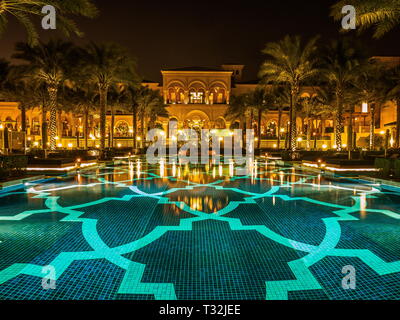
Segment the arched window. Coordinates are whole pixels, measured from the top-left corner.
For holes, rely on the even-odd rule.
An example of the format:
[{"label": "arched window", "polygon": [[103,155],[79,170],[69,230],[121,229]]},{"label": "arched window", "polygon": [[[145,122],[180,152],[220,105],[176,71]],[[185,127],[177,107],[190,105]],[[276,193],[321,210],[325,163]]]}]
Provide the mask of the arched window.
[{"label": "arched window", "polygon": [[276,138],[277,136],[277,123],[274,121],[272,121],[268,123],[266,133],[267,138],[272,139]]},{"label": "arched window", "polygon": [[218,118],[215,123],[215,128],[218,129],[226,129],[226,123],[224,119],[222,118]]},{"label": "arched window", "polygon": [[209,98],[210,104],[222,104],[226,103],[226,92],[225,88],[221,85],[216,84],[211,87],[210,92]]},{"label": "arched window", "polygon": [[129,135],[129,124],[125,121],[118,121],[115,127],[115,136],[118,137],[128,137]]}]

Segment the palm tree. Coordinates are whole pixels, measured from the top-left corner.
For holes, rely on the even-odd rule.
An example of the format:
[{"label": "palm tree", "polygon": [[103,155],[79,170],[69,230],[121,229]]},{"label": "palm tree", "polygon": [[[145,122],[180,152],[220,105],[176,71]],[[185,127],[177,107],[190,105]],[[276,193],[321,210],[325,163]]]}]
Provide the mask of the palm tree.
[{"label": "palm tree", "polygon": [[37,17],[43,17],[42,8],[47,5],[51,5],[56,9],[57,15],[57,29],[62,30],[68,37],[71,33],[82,37],[82,33],[78,28],[74,21],[69,16],[74,15],[81,16],[89,18],[93,18],[97,15],[98,11],[92,0],[19,0],[0,0],[0,35],[5,32],[8,22],[8,16],[12,16],[21,24],[25,27],[28,38],[28,43],[33,46],[37,45],[39,36],[33,20]]},{"label": "palm tree", "polygon": [[94,86],[92,85],[80,82],[77,82],[74,86],[70,88],[66,87],[65,98],[65,102],[68,106],[67,109],[73,108],[75,114],[83,114],[83,120],[84,148],[88,150],[88,143],[90,124],[89,125],[90,114],[97,112],[98,98],[98,92]]},{"label": "palm tree", "polygon": [[26,113],[28,109],[34,108],[41,104],[41,100],[42,98],[38,89],[38,83],[28,78],[25,73],[25,68],[22,66],[11,66],[8,74],[1,87],[0,97],[9,101],[14,101],[19,103],[19,107],[21,111],[21,131],[26,133],[27,129]]},{"label": "palm tree", "polygon": [[123,91],[122,93],[123,97],[122,102],[123,100],[123,106],[127,112],[132,113],[132,123],[133,127],[132,131],[133,145],[133,149],[136,150],[137,148],[137,136],[138,132],[137,125],[137,119],[139,107],[139,100],[143,86],[139,86],[130,84],[123,87]]},{"label": "palm tree", "polygon": [[326,51],[323,55],[322,75],[328,83],[334,87],[336,98],[336,115],[335,140],[338,152],[342,150],[342,133],[344,130],[344,121],[343,117],[344,109],[344,101],[345,97],[348,93],[357,74],[366,60],[360,53],[357,47],[346,39],[343,39],[331,42],[329,46],[325,49]]},{"label": "palm tree", "polygon": [[141,127],[142,133],[141,133],[143,140],[146,135],[145,129],[147,128],[146,119],[149,119],[149,123],[151,128],[153,128],[158,115],[166,115],[167,113],[163,100],[159,92],[154,91],[146,87],[141,87],[138,99],[139,113],[141,117]]},{"label": "palm tree", "polygon": [[72,43],[59,40],[55,41],[50,41],[46,44],[42,43],[38,46],[32,47],[25,43],[17,43],[16,48],[16,52],[12,57],[28,62],[27,68],[34,79],[45,84],[47,89],[49,101],[48,100],[48,105],[50,113],[50,150],[56,150],[57,120],[58,91],[61,85],[68,77],[68,73],[71,69],[72,61],[76,60],[76,49]]},{"label": "palm tree", "polygon": [[331,15],[337,20],[343,19],[342,8],[347,5],[355,6],[357,15],[356,22],[357,27],[361,31],[365,30],[369,28],[374,28],[374,38],[380,38],[400,24],[400,2],[396,0],[342,0],[332,6]]},{"label": "palm tree", "polygon": [[297,133],[296,124],[296,106],[300,90],[305,81],[315,76],[319,72],[317,68],[317,60],[315,56],[317,49],[316,45],[317,39],[316,37],[304,44],[299,36],[292,37],[287,35],[284,39],[278,42],[268,43],[263,51],[268,57],[261,67],[260,76],[266,83],[274,83],[287,85],[290,89],[291,96],[290,107],[290,150],[296,151],[296,137]]},{"label": "palm tree", "polygon": [[388,93],[390,89],[384,79],[386,71],[380,66],[375,63],[370,63],[363,68],[357,75],[353,84],[356,90],[355,97],[355,102],[360,104],[363,103],[367,103],[370,107],[371,122],[370,125],[370,150],[374,150],[375,146],[375,117],[376,113],[387,100]]},{"label": "palm tree", "polygon": [[388,97],[393,100],[396,104],[396,135],[395,139],[397,148],[400,148],[400,67],[396,67],[389,71],[387,76],[388,84],[391,88],[388,94]]},{"label": "palm tree", "polygon": [[311,131],[313,124],[313,120],[318,111],[319,103],[320,103],[319,98],[315,95],[311,96],[301,97],[299,100],[299,107],[301,111],[300,111],[303,115],[306,122],[306,138],[307,136],[306,142],[307,150],[311,150],[311,141],[312,131]]},{"label": "palm tree", "polygon": [[[249,115],[250,106],[249,101],[249,96],[248,92],[243,94],[237,95],[232,96],[230,103],[226,112],[225,117],[230,120],[240,119],[240,128],[246,133],[247,125],[247,119]],[[242,139],[243,146],[247,145],[246,144],[246,138],[244,133]]]},{"label": "palm tree", "polygon": [[113,149],[114,145],[115,121],[115,107],[121,107],[123,106],[122,99],[124,98],[125,90],[125,85],[121,84],[117,84],[113,86],[110,89],[108,96],[108,101],[110,106],[111,116],[110,130],[109,134],[110,142],[109,144]]},{"label": "palm tree", "polygon": [[107,99],[110,87],[122,83],[128,84],[138,82],[134,69],[135,65],[133,60],[125,49],[115,44],[99,44],[91,43],[85,50],[83,60],[85,65],[82,68],[82,73],[89,83],[93,83],[97,86],[99,94],[100,106],[99,110],[100,114],[100,147],[104,156],[106,132],[106,121]]},{"label": "palm tree", "polygon": [[257,148],[260,149],[261,145],[261,133],[262,119],[265,112],[274,108],[276,103],[276,98],[278,93],[276,88],[259,87],[252,92],[248,95],[248,105],[256,111],[257,115],[257,131],[258,139]]}]

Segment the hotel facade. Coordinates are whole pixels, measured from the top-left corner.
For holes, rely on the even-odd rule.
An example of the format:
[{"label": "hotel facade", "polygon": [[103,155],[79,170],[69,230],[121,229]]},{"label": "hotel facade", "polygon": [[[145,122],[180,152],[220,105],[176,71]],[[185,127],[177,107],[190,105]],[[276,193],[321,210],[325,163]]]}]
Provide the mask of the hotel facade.
[{"label": "hotel facade", "polygon": [[[207,129],[223,130],[243,127],[243,122],[246,121],[246,128],[254,128],[257,133],[261,129],[261,148],[277,148],[278,134],[281,141],[281,148],[285,147],[285,140],[287,136],[289,118],[288,105],[283,110],[280,129],[278,125],[279,112],[274,110],[264,112],[260,129],[256,120],[251,124],[249,119],[235,119],[228,114],[229,106],[233,96],[253,92],[259,85],[257,81],[248,82],[242,81],[244,65],[229,64],[216,68],[190,67],[162,70],[162,84],[145,80],[142,85],[159,92],[162,96],[169,116],[158,117],[156,126],[168,130],[169,120],[178,122],[178,128]],[[57,124],[58,137],[58,148],[66,149],[79,148],[84,146],[83,115],[70,112],[59,111]],[[21,127],[21,115],[18,102],[0,102],[0,128],[7,129],[11,132],[10,142],[15,150],[23,146],[20,133]],[[114,137],[114,146],[123,148],[133,146],[133,139],[143,142],[143,137],[138,136],[133,137],[133,116],[120,108],[116,107],[114,111],[115,120]],[[375,114],[375,135],[389,135],[392,146],[396,132],[396,106],[394,102],[389,101],[383,105],[379,107]],[[313,146],[319,149],[329,149],[334,147],[334,119],[317,118],[312,120],[311,127]],[[365,105],[356,105],[353,117],[353,131],[358,147],[367,148],[369,143],[371,115]],[[27,111],[27,145],[31,147],[41,147],[42,121],[49,118],[49,114],[43,115],[39,107]],[[100,118],[98,114],[90,114],[88,147],[99,147],[99,126]],[[305,120],[300,114],[297,118],[297,124],[300,148],[305,148]],[[400,58],[376,58],[387,65],[400,65]],[[307,87],[302,89],[301,96],[305,97],[314,95],[315,88]],[[347,128],[349,116],[345,115],[345,130],[341,141],[347,141]],[[111,114],[107,112],[107,132],[110,132]],[[4,147],[4,141],[0,138],[0,148]]]}]

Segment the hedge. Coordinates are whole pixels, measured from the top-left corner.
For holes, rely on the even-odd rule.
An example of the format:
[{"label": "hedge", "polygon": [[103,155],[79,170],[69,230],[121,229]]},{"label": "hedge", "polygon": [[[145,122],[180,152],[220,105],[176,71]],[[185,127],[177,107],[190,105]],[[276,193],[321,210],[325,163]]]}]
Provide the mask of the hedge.
[{"label": "hedge", "polygon": [[379,171],[378,175],[386,178],[390,176],[391,171],[393,167],[393,161],[389,159],[381,158],[376,158],[375,161],[375,168],[379,169]]},{"label": "hedge", "polygon": [[28,159],[28,157],[23,155],[9,155],[7,156],[0,156],[0,179],[3,180],[7,179],[7,178],[16,176],[20,176],[24,174],[27,167]]},{"label": "hedge", "polygon": [[395,178],[400,178],[400,159],[398,159],[394,161],[394,172]]}]

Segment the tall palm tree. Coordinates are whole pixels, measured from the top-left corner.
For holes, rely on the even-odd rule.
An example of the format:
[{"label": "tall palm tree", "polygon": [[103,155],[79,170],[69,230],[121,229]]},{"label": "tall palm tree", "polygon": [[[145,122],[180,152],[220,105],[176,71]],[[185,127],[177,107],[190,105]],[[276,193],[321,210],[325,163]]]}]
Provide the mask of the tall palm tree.
[{"label": "tall palm tree", "polygon": [[92,43],[85,48],[83,61],[84,61],[84,66],[82,66],[82,74],[86,77],[88,82],[95,84],[98,88],[100,104],[99,108],[100,116],[100,147],[104,156],[106,136],[106,121],[107,97],[111,86],[117,85],[119,83],[123,83],[127,84],[137,82],[138,80],[135,70],[135,64],[133,60],[125,49],[115,44],[110,43],[104,44],[98,44]]},{"label": "tall palm tree", "polygon": [[[226,112],[225,117],[230,120],[240,119],[240,128],[246,134],[247,124],[247,119],[249,116],[249,112],[251,108],[249,102],[249,96],[248,92],[243,94],[237,95],[232,96],[230,103]],[[241,139],[244,147],[246,144],[246,138],[244,133]]]},{"label": "tall palm tree", "polygon": [[34,81],[28,77],[26,75],[24,66],[11,66],[8,73],[7,77],[4,81],[1,86],[0,97],[9,101],[14,101],[19,103],[19,108],[21,111],[21,131],[26,133],[27,129],[27,120],[26,113],[28,109],[34,108],[42,104],[42,98],[41,93],[38,87],[38,82]]},{"label": "tall palm tree", "polygon": [[316,56],[317,46],[316,47],[317,37],[313,38],[304,44],[302,40],[299,36],[292,37],[287,35],[283,40],[276,42],[268,43],[262,53],[267,54],[267,59],[261,67],[260,76],[266,83],[274,83],[287,85],[290,89],[291,94],[290,109],[290,150],[296,151],[296,137],[297,133],[296,122],[296,106],[300,90],[305,81],[316,76],[319,71],[317,67],[317,60]]},{"label": "tall palm tree", "polygon": [[358,48],[358,47],[346,39],[340,39],[342,40],[333,41],[327,46],[323,55],[322,74],[327,82],[334,87],[336,98],[336,114],[335,137],[335,142],[338,151],[342,151],[342,134],[344,130],[344,121],[343,117],[344,111],[344,103],[345,97],[351,88],[353,82],[357,75],[357,73],[367,61]]},{"label": "tall palm tree", "polygon": [[354,81],[355,93],[355,102],[360,104],[365,102],[368,103],[371,117],[370,130],[370,143],[369,141],[370,150],[374,150],[375,146],[375,117],[376,113],[387,100],[388,93],[390,89],[384,79],[386,71],[379,65],[375,63],[370,63],[363,68],[357,75]]},{"label": "tall palm tree", "polygon": [[248,105],[256,111],[257,117],[257,133],[258,139],[257,144],[257,148],[260,149],[261,145],[261,133],[262,119],[265,113],[266,112],[274,108],[276,101],[276,95],[277,93],[274,87],[269,88],[265,87],[258,87],[252,92],[248,95]]},{"label": "tall palm tree", "polygon": [[65,98],[65,103],[71,107],[74,109],[74,114],[79,114],[83,115],[83,124],[84,144],[84,148],[88,150],[88,142],[90,125],[89,123],[90,115],[97,111],[98,99],[98,92],[94,86],[86,83],[81,82],[77,82],[74,86],[70,88],[66,87]]},{"label": "tall palm tree", "polygon": [[395,102],[396,106],[396,135],[395,139],[397,148],[400,148],[400,67],[398,66],[389,71],[387,76],[388,84],[391,88],[388,94],[388,97]]},{"label": "tall palm tree", "polygon": [[33,20],[37,17],[43,17],[42,8],[47,5],[51,5],[56,9],[57,15],[57,29],[63,31],[65,35],[75,34],[82,37],[82,33],[78,28],[75,22],[71,19],[71,15],[93,18],[97,15],[98,11],[92,0],[9,0],[0,0],[0,35],[6,31],[9,16],[13,17],[21,24],[25,27],[28,38],[28,43],[33,46],[38,44],[38,33]]},{"label": "tall palm tree", "polygon": [[148,126],[146,119],[150,120],[149,121],[149,127],[153,128],[158,115],[166,115],[167,113],[163,100],[159,92],[154,91],[146,87],[141,87],[138,99],[139,112],[141,119],[142,140],[146,135],[145,131]]},{"label": "tall palm tree", "polygon": [[133,129],[132,127],[133,149],[137,149],[137,141],[138,133],[137,118],[139,110],[139,101],[141,94],[142,86],[134,85],[135,84],[130,84],[123,87],[124,88],[122,93],[123,97],[122,102],[123,100],[123,107],[127,112],[132,113],[132,121]]},{"label": "tall palm tree", "polygon": [[299,100],[299,106],[306,122],[306,144],[307,150],[311,150],[311,141],[313,121],[317,112],[318,112],[319,102],[319,98],[315,95],[312,96],[302,97]]},{"label": "tall palm tree", "polygon": [[25,43],[16,43],[16,53],[12,56],[17,59],[23,60],[29,64],[26,65],[33,79],[43,82],[46,86],[49,100],[48,105],[50,113],[50,150],[56,150],[57,120],[57,109],[58,91],[61,84],[68,78],[68,74],[71,69],[72,61],[76,60],[76,49],[72,43],[59,40],[55,41],[52,40],[45,44],[41,42],[39,46],[32,47]]},{"label": "tall palm tree", "polygon": [[396,0],[342,0],[332,6],[331,15],[337,20],[343,19],[342,8],[347,5],[355,6],[357,15],[356,18],[356,22],[357,28],[361,31],[365,30],[369,28],[374,28],[374,38],[380,38],[400,24],[400,1]]}]

